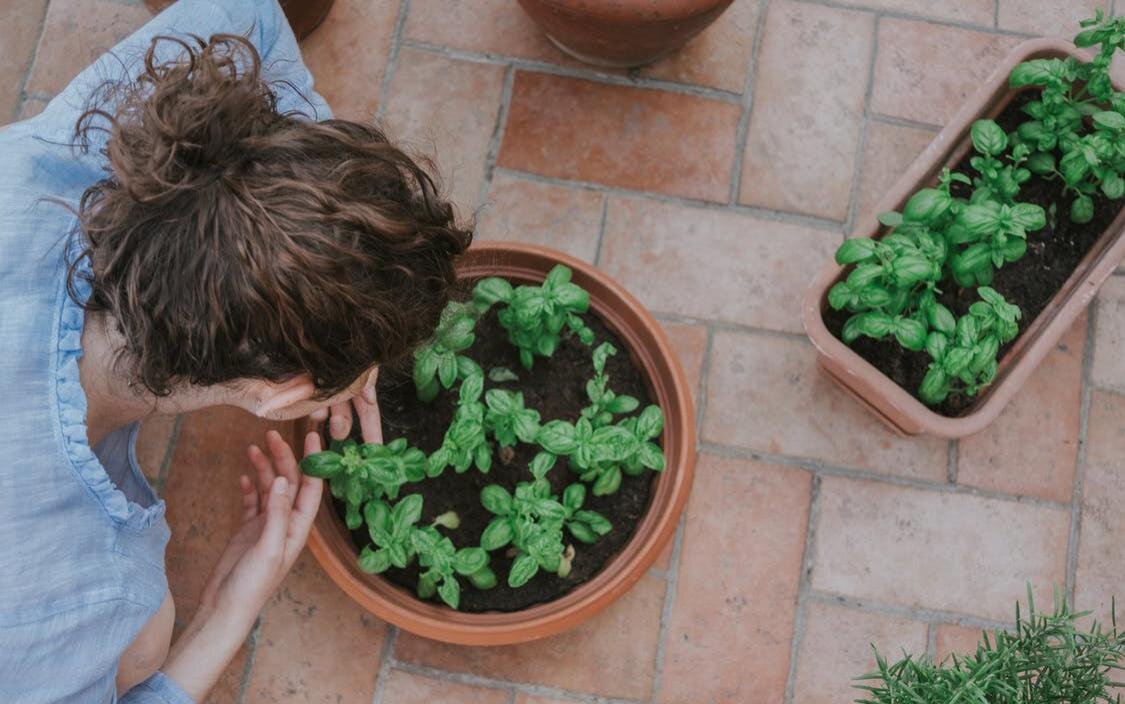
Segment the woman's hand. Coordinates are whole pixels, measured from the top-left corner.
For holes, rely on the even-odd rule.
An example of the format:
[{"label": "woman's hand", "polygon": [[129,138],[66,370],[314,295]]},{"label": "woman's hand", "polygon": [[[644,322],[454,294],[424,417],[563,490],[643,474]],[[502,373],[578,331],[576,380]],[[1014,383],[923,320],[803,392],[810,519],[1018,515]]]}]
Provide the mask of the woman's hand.
[{"label": "woman's hand", "polygon": [[336,440],[346,439],[351,433],[353,421],[353,409],[359,420],[363,442],[382,444],[383,440],[380,414],[376,393],[378,371],[377,367],[369,376],[361,392],[350,400],[313,413],[309,418],[319,424],[327,419],[330,437]]},{"label": "woman's hand", "polygon": [[[197,612],[183,634],[174,644],[163,671],[197,701],[203,701],[247,636],[260,610],[278,587],[304,546],[321,500],[323,480],[300,474],[296,457],[279,433],[271,430],[267,435],[268,455],[256,446],[249,447],[248,456],[255,471],[255,480],[241,475],[242,513],[240,526],[213,570],[204,589]],[[321,450],[320,435],[314,432],[306,436],[304,452],[310,454]]]},{"label": "woman's hand", "polygon": [[[255,471],[255,480],[243,474],[239,479],[242,498],[241,524],[212,572],[201,597],[201,606],[222,613],[224,617],[252,624],[257,614],[277,588],[304,546],[321,499],[323,480],[301,474],[295,454],[277,431],[268,431],[266,444],[269,456],[255,444],[249,447],[247,455]],[[321,441],[317,433],[309,433],[305,440],[305,455],[321,451]]]}]

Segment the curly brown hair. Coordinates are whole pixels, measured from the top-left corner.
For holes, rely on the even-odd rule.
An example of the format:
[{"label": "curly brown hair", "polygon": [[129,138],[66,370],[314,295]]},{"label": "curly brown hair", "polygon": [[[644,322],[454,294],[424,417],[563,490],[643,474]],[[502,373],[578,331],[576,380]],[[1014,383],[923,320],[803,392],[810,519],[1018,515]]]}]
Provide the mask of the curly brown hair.
[{"label": "curly brown hair", "polygon": [[[217,35],[207,40],[157,37],[146,50],[143,72],[135,82],[106,86],[75,128],[81,144],[92,130],[107,130],[108,176],[85,191],[77,210],[85,247],[68,272],[72,297],[83,257],[89,261],[91,290],[85,310],[107,313],[125,341],[121,355],[134,385],[164,397],[179,383],[207,386],[247,378],[281,381],[309,373],[322,399],[341,392],[377,363],[398,361],[431,334],[455,284],[454,259],[470,245],[472,232],[457,225],[451,205],[441,198],[430,174],[374,126],[341,120],[311,121],[296,113],[279,113],[277,94],[262,78],[259,54],[241,36]],[[157,62],[159,42],[174,42],[184,49],[176,60]]]}]

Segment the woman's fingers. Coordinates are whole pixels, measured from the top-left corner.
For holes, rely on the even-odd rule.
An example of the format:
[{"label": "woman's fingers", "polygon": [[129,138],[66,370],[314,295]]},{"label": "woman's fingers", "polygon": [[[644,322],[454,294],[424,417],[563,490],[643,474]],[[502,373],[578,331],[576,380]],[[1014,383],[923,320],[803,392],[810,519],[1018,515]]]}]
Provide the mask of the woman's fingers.
[{"label": "woman's fingers", "polygon": [[358,396],[353,399],[353,404],[359,417],[360,425],[364,442],[381,444],[383,440],[380,411],[377,402],[370,402],[363,396]]},{"label": "woman's fingers", "polygon": [[304,445],[304,455],[307,456],[321,451],[323,450],[320,432],[311,431],[306,434]]},{"label": "woman's fingers", "polygon": [[274,469],[277,475],[285,477],[288,483],[290,502],[295,497],[301,476],[297,460],[290,446],[283,438],[280,433],[271,429],[267,434],[267,442],[270,452]]},{"label": "woman's fingers", "polygon": [[320,505],[324,483],[322,479],[304,476],[290,516],[285,552],[287,566],[292,563],[305,544]]},{"label": "woman's fingers", "polygon": [[239,480],[242,503],[242,518],[243,522],[248,521],[258,515],[259,505],[259,497],[253,483],[247,475],[240,475]]},{"label": "woman's fingers", "polygon": [[351,405],[347,402],[331,405],[329,423],[329,432],[331,437],[336,440],[344,440],[349,436],[352,426],[352,412]]},{"label": "woman's fingers", "polygon": [[247,455],[255,471],[257,488],[260,498],[260,507],[264,509],[269,492],[276,475],[271,461],[257,445],[252,445],[248,448]]}]

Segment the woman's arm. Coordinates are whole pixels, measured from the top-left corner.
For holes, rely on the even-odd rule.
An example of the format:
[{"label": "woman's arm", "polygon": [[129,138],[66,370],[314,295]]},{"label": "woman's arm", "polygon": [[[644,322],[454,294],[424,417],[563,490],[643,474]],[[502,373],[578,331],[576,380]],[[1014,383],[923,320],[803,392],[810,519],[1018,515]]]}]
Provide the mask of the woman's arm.
[{"label": "woman's arm", "polygon": [[[200,606],[188,627],[173,646],[162,670],[127,692],[120,699],[121,704],[182,703],[203,701],[245,640],[264,604],[276,590],[304,546],[320,503],[323,486],[322,480],[300,475],[296,458],[288,445],[276,431],[268,433],[268,447],[272,460],[257,447],[250,447],[249,458],[256,471],[256,483],[245,476],[240,478],[243,510],[241,528],[231,540],[212,573],[200,599]],[[318,433],[309,433],[305,442],[305,454],[321,451],[321,442]]]}]

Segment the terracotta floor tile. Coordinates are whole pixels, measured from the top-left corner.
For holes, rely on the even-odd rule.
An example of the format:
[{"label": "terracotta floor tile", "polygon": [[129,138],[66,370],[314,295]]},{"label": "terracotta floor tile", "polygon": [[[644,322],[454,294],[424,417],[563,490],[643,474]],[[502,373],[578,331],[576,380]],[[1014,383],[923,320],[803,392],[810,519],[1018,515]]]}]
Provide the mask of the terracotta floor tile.
[{"label": "terracotta floor tile", "polygon": [[1035,587],[1037,596],[1048,600],[1053,586],[1065,583],[1070,511],[1001,500],[938,492],[837,477],[825,477],[821,486],[820,505],[811,585],[821,591],[897,605],[950,611],[1000,620],[1008,619],[1028,583]]},{"label": "terracotta floor tile", "polygon": [[1098,301],[1092,373],[1092,381],[1097,384],[1125,391],[1125,354],[1121,354],[1125,346],[1125,277],[1113,276],[1106,281],[1099,294]]},{"label": "terracotta floor tile", "polygon": [[673,609],[668,625],[659,701],[668,704],[741,704],[745,702],[781,702],[786,682],[812,481],[805,471],[702,454],[690,499]]},{"label": "terracotta floor tile", "polygon": [[493,179],[488,197],[477,219],[476,237],[483,240],[515,241],[554,247],[592,264],[597,254],[604,195],[590,190],[539,183],[497,172]]},{"label": "terracotta floor tile", "polygon": [[1082,610],[1091,610],[1103,622],[1108,620],[1112,597],[1117,597],[1119,611],[1125,600],[1125,564],[1122,551],[1122,538],[1125,534],[1125,471],[1125,396],[1094,390],[1090,404],[1089,419],[1075,594],[1075,604]]},{"label": "terracotta floor tile", "polygon": [[959,446],[958,483],[989,490],[1068,503],[1071,499],[1075,466],[1077,458],[1083,358],[1087,327],[1084,315],[1059,342],[996,421],[983,432],[961,440]]},{"label": "terracotta floor tile", "polygon": [[473,214],[479,201],[484,180],[485,160],[498,117],[505,70],[500,66],[459,61],[428,53],[404,48],[400,53],[390,87],[385,118],[393,137],[435,158],[442,176],[443,191],[450,195],[461,217],[467,219]]},{"label": "terracotta floor tile", "polygon": [[380,99],[379,93],[388,57],[400,1],[368,2],[364,0],[337,0],[324,21],[301,45],[302,55],[315,80],[314,88],[330,103],[336,117],[366,122],[373,118]]},{"label": "terracotta floor tile", "polygon": [[39,35],[41,23],[47,10],[48,0],[8,0],[0,11],[0,52],[0,124],[14,120],[19,116],[21,95],[20,91],[27,71],[30,66],[33,54]]},{"label": "terracotta floor tile", "polygon": [[751,216],[638,199],[612,198],[609,205],[600,266],[620,281],[649,308],[657,311],[791,332],[801,332],[800,305],[804,290],[817,271],[832,255],[841,240],[836,233],[788,223],[764,220]]},{"label": "terracotta floor tile", "polygon": [[509,700],[509,692],[505,690],[486,688],[430,678],[395,669],[390,675],[383,691],[382,704],[469,704],[506,704]]},{"label": "terracotta floor tile", "polygon": [[249,464],[244,455],[249,444],[262,444],[267,429],[281,426],[263,422],[247,413],[230,407],[222,407],[186,415],[180,430],[164,490],[172,536],[166,552],[166,569],[171,590],[176,600],[178,619],[190,620],[208,575],[237,527],[240,510],[239,475],[248,471]]},{"label": "terracotta floor tile", "polygon": [[146,477],[151,482],[157,479],[175,428],[176,416],[166,415],[159,415],[148,418],[143,421],[137,439],[135,450],[138,462]]},{"label": "terracotta floor tile", "polygon": [[1108,13],[1110,4],[1109,0],[998,0],[998,19],[1000,28],[1046,36],[1063,36],[1071,39],[1080,29],[1078,21],[1093,17],[1097,8]]},{"label": "terracotta floor tile", "polygon": [[479,648],[444,645],[401,632],[396,645],[396,655],[399,660],[447,670],[591,693],[607,697],[646,699],[650,696],[660,622],[666,587],[664,580],[647,575],[628,593],[602,613],[573,630],[545,640],[514,646]]},{"label": "terracotta floor tile", "polygon": [[868,125],[862,159],[855,215],[855,224],[858,229],[877,218],[876,205],[936,135],[934,131],[870,121]]},{"label": "terracotta floor tile", "polygon": [[[765,25],[754,91],[754,100],[742,168],[740,202],[843,221],[847,213],[864,104],[875,22],[872,15],[809,4],[784,2],[771,4]],[[829,43],[819,39],[829,35],[835,38]]]},{"label": "terracotta floor tile", "polygon": [[703,365],[707,350],[708,331],[704,325],[673,323],[662,323],[664,328],[685,372],[689,386],[695,394],[694,398],[698,401],[698,393],[700,386]]},{"label": "terracotta floor tile", "polygon": [[1020,40],[1016,37],[991,34],[954,27],[896,19],[884,18],[879,25],[879,49],[876,63],[871,108],[875,112],[935,125],[943,125],[978,87],[979,82],[991,74],[1001,60]]},{"label": "terracotta floor tile", "polygon": [[371,704],[386,626],[360,607],[332,583],[309,552],[304,551],[278,591],[262,611],[262,624],[258,635],[254,663],[246,695],[246,702],[287,702],[297,696],[302,701],[338,704]]},{"label": "terracotta floor tile", "polygon": [[877,649],[880,655],[893,662],[902,656],[903,651],[917,655],[925,654],[928,627],[926,623],[817,602],[808,604],[804,633],[798,658],[793,701],[803,704],[841,704],[861,697],[864,693],[855,686],[868,683],[854,679],[877,669],[872,645]]},{"label": "terracotta floor tile", "polygon": [[521,693],[517,695],[514,704],[572,704],[573,700],[564,700],[540,697]]},{"label": "terracotta floor tile", "polygon": [[722,202],[727,200],[735,134],[740,112],[739,105],[659,90],[625,88],[571,78],[521,71],[516,74],[505,134],[499,157],[500,166],[562,178],[596,182],[627,188]]},{"label": "terracotta floor tile", "polygon": [[411,0],[403,35],[410,40],[481,53],[497,54],[531,60],[579,66],[584,65],[569,58],[551,44],[539,26],[515,3],[508,0],[479,0],[451,3],[444,0]]},{"label": "terracotta floor tile", "polygon": [[994,0],[848,0],[847,5],[868,9],[883,10],[917,15],[930,18],[949,20],[992,26],[994,10]]},{"label": "terracotta floor tile", "polygon": [[760,2],[756,0],[735,0],[716,22],[674,53],[640,70],[639,75],[706,86],[742,94],[749,69],[749,62],[753,49],[753,39],[758,20]]},{"label": "terracotta floor tile", "polygon": [[713,340],[703,432],[703,440],[771,453],[810,458],[844,466],[938,482],[946,480],[948,457],[947,443],[936,439],[900,437],[887,429],[873,415],[817,369],[815,348],[801,340],[756,334],[717,332]]},{"label": "terracotta floor tile", "polygon": [[953,654],[961,655],[974,655],[977,645],[981,641],[983,633],[981,628],[970,627],[954,624],[939,624],[937,628],[936,636],[935,661],[941,662]]},{"label": "terracotta floor tile", "polygon": [[135,5],[118,3],[111,0],[54,0],[48,9],[34,64],[25,87],[28,92],[55,94],[64,88],[79,72],[122,39],[149,20],[151,15],[141,2]]}]

